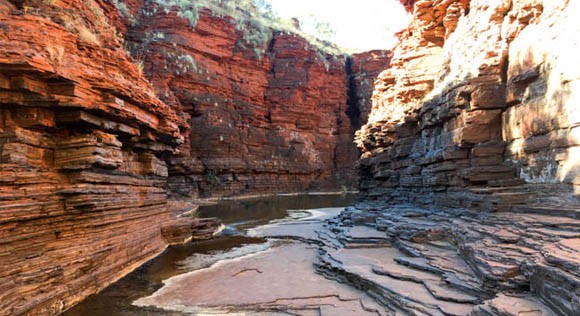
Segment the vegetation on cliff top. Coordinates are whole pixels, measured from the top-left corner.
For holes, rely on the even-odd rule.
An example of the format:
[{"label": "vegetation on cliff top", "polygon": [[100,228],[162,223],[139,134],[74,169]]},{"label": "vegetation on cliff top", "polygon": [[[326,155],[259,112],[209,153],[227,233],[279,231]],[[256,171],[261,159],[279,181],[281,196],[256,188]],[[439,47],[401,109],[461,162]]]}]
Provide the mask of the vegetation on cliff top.
[{"label": "vegetation on cliff top", "polygon": [[[211,15],[232,18],[238,31],[243,33],[243,41],[242,45],[254,48],[259,56],[270,40],[273,33],[277,31],[301,36],[310,42],[312,46],[322,51],[336,55],[344,54],[345,50],[325,39],[333,32],[328,23],[312,20],[301,22],[303,23],[314,23],[317,31],[316,35],[307,34],[300,29],[301,21],[297,19],[286,19],[276,16],[267,1],[262,0],[148,0],[155,5],[141,14],[148,16],[162,12],[167,14],[177,11],[177,15],[189,21],[191,27],[196,27],[199,19],[200,12],[205,9],[211,10]],[[113,0],[121,16],[134,25],[138,20],[133,16],[122,0]]]}]

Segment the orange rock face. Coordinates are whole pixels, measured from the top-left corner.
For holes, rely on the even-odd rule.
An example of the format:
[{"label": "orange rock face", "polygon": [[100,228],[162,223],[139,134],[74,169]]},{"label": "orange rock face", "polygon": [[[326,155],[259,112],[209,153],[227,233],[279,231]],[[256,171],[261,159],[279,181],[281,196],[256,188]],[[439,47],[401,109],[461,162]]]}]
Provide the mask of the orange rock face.
[{"label": "orange rock face", "polygon": [[[124,8],[102,0],[18,1],[0,1],[0,315],[55,315],[118,279],[161,251],[169,244],[191,239],[191,231],[197,227],[185,219],[176,220],[177,209],[184,211],[188,202],[168,200],[170,196],[183,198],[330,189],[353,186],[356,176],[352,166],[359,153],[352,142],[353,123],[346,113],[348,82],[346,59],[323,54],[296,36],[276,34],[268,41],[258,45],[245,41],[229,17],[215,17],[208,11],[203,12],[195,29],[174,11],[155,13],[153,2],[127,1]],[[139,17],[138,23],[126,24],[128,16]],[[132,59],[124,47],[130,47],[135,55]]]},{"label": "orange rock face", "polygon": [[160,225],[172,219],[167,208],[167,195],[164,187],[168,173],[163,156],[174,151],[183,141],[180,131],[188,125],[171,107],[160,101],[123,49],[103,13],[113,7],[100,1],[70,1],[50,3],[43,1],[0,1],[0,154],[0,315],[54,315],[119,278],[164,249],[166,245],[161,236]]},{"label": "orange rock face", "polygon": [[[131,41],[134,54],[143,57],[145,71],[163,100],[189,117],[191,127],[186,134],[186,145],[180,148],[180,153],[170,160],[170,187],[174,196],[189,197],[225,196],[313,190],[334,190],[355,186],[356,176],[353,166],[359,154],[352,141],[354,130],[351,119],[346,115],[348,82],[345,58],[328,55],[320,52],[299,36],[274,33],[268,42],[258,45],[247,42],[246,36],[239,31],[232,20],[215,16],[208,10],[202,11],[194,28],[171,7],[167,12],[158,8],[156,4],[147,2],[138,10],[152,13],[142,17],[136,25],[130,28],[127,38]],[[250,32],[257,32],[249,25]]]}]

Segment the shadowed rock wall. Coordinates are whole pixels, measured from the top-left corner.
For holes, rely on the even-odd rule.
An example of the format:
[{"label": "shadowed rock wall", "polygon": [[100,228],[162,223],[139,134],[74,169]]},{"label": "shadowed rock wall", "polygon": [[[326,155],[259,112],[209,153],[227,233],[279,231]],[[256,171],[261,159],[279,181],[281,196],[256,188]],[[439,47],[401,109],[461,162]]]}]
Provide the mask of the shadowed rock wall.
[{"label": "shadowed rock wall", "polygon": [[354,113],[350,115],[356,118],[357,129],[366,124],[372,108],[372,96],[376,80],[379,74],[384,70],[390,67],[390,61],[392,57],[392,52],[387,50],[376,50],[372,51],[354,54],[350,57],[350,99],[351,101],[350,108]]},{"label": "shadowed rock wall", "polygon": [[[153,1],[145,1],[131,7],[138,21],[128,28],[127,38],[134,56],[141,56],[145,71],[162,99],[189,117],[191,127],[186,134],[186,144],[180,148],[180,153],[170,160],[170,188],[174,196],[189,197],[229,196],[260,193],[338,190],[355,187],[357,180],[354,164],[360,154],[352,142],[356,122],[348,114],[347,96],[349,81],[345,56],[335,56],[325,53],[300,37],[266,29],[250,24],[241,27],[231,18],[220,17],[208,9],[199,10],[199,19],[193,27],[187,19],[181,18],[178,7],[163,8]],[[255,36],[265,36],[266,41],[251,41]],[[358,77],[364,81],[368,74],[360,72]],[[371,90],[362,93],[369,99]],[[377,73],[369,73],[368,77],[375,77]]]}]

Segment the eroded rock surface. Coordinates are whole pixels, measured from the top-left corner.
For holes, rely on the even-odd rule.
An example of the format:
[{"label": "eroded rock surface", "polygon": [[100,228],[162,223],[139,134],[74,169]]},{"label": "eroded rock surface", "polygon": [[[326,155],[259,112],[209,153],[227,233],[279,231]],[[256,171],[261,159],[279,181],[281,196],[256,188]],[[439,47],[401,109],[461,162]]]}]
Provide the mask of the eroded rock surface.
[{"label": "eroded rock surface", "polygon": [[316,248],[299,242],[277,242],[268,250],[238,258],[223,261],[209,268],[177,276],[165,281],[165,286],[152,295],[138,300],[134,304],[140,306],[153,306],[167,310],[180,312],[225,315],[233,314],[268,315],[384,315],[380,306],[363,293],[353,288],[347,287],[316,274],[312,267],[312,263],[316,255]]},{"label": "eroded rock surface", "polygon": [[413,19],[408,29],[400,33],[400,42],[394,50],[390,68],[379,75],[373,97],[373,106],[368,123],[358,133],[357,142],[363,153],[360,163],[361,180],[360,189],[369,198],[390,199],[395,202],[407,202],[476,208],[484,210],[513,210],[519,207],[552,209],[556,211],[568,208],[572,217],[580,204],[578,200],[578,139],[577,132],[579,121],[577,100],[578,66],[568,58],[578,44],[579,25],[574,21],[579,8],[575,1],[406,1],[414,5]]},{"label": "eroded rock surface", "polygon": [[[203,10],[195,27],[171,7],[158,8],[158,1],[120,1],[127,11],[120,11],[109,0],[0,1],[0,314],[54,315],[119,278],[164,249],[163,227],[184,228],[172,237],[187,239],[192,224],[174,216],[189,212],[187,203],[167,202],[167,196],[229,195],[328,188],[351,184],[355,176],[349,167],[357,153],[349,143],[355,120],[348,116],[347,87],[366,87],[364,78],[354,73],[348,79],[345,58],[321,54],[299,37],[276,33],[271,41],[249,46],[230,20]],[[579,125],[577,52],[580,4],[576,1],[500,0],[400,1],[415,17],[394,52],[381,57],[392,67],[378,76],[369,121],[358,134],[358,145],[364,153],[360,163],[360,188],[368,202],[325,224],[319,220],[284,223],[276,235],[295,238],[316,245],[318,253],[303,245],[279,248],[280,254],[315,260],[319,273],[365,290],[393,314],[472,315],[578,314]],[[274,301],[244,302],[255,311],[270,311],[288,305],[287,311],[321,312],[328,307],[347,313],[373,312],[347,289],[345,293],[323,289],[321,299],[294,300],[282,306]],[[137,48],[134,61],[125,51],[120,32]],[[361,73],[376,73],[377,63]],[[123,15],[137,19],[129,24]],[[510,211],[484,214],[478,211]]]},{"label": "eroded rock surface", "polygon": [[[570,52],[577,50],[580,27],[575,18],[580,10],[579,2],[522,0],[504,1],[455,0],[449,1],[401,1],[413,16],[412,24],[399,34],[400,42],[394,50],[390,68],[380,74],[375,86],[369,122],[357,133],[357,143],[364,152],[359,162],[363,203],[343,214],[330,231],[319,269],[329,276],[370,289],[387,306],[393,306],[415,315],[580,315],[578,267],[580,263],[578,237],[580,207],[578,141],[578,64],[570,61]],[[376,231],[384,232],[388,242],[376,238]],[[393,245],[381,251],[375,249],[377,243]],[[330,242],[337,237],[341,243]]]},{"label": "eroded rock surface", "polygon": [[0,315],[55,315],[121,277],[166,248],[159,227],[174,218],[168,207],[165,186],[168,174],[164,156],[174,151],[183,141],[180,132],[187,124],[173,109],[155,97],[153,90],[123,49],[120,41],[104,14],[113,9],[112,4],[99,1],[0,1]]},{"label": "eroded rock surface", "polygon": [[[171,5],[162,8],[160,1],[43,0],[0,0],[0,285],[0,315],[55,315],[124,275],[172,244],[184,242],[196,234],[210,235],[215,227],[194,224],[186,215],[196,206],[167,197],[215,196],[345,188],[354,186],[356,174],[352,166],[358,154],[351,141],[353,126],[347,114],[347,85],[346,58],[322,54],[299,37],[279,34],[259,47],[249,45],[230,18],[204,10],[195,28]],[[133,59],[127,50],[135,47]]]},{"label": "eroded rock surface", "polygon": [[[272,221],[268,224],[249,229],[248,235],[254,237],[269,237],[268,242],[258,247],[243,247],[228,253],[215,256],[210,267],[179,275],[164,281],[164,286],[153,294],[136,300],[133,305],[144,307],[152,307],[174,312],[210,315],[380,315],[387,315],[387,311],[363,291],[332,281],[317,273],[313,266],[320,251],[319,231],[325,230],[327,220],[334,218],[343,211],[343,207],[309,210],[290,210],[287,218]],[[193,256],[182,263],[187,266],[198,267],[199,258]]]},{"label": "eroded rock surface", "polygon": [[[262,194],[276,192],[327,191],[356,187],[357,173],[353,167],[360,154],[351,141],[359,118],[349,111],[347,100],[349,85],[346,57],[328,54],[298,36],[259,27],[251,23],[242,26],[232,18],[224,17],[207,9],[199,10],[199,18],[193,27],[177,6],[165,6],[155,1],[143,1],[137,4],[127,1],[127,5],[135,12],[136,23],[128,26],[127,38],[134,56],[141,56],[145,72],[162,99],[189,118],[191,127],[185,134],[187,143],[180,148],[180,153],[170,160],[169,171],[171,178],[169,182],[173,195],[189,197],[230,196],[244,194]],[[360,71],[356,76],[361,81],[372,82],[377,73]],[[372,89],[366,89],[354,94],[370,100]],[[365,59],[356,63],[361,70],[366,68]],[[266,41],[254,42],[253,38],[266,36]],[[241,11],[235,14],[249,14]]]},{"label": "eroded rock surface", "polygon": [[335,217],[327,218],[333,215],[333,209],[315,210],[327,214],[319,219],[296,216],[292,219],[256,228],[252,234],[272,238],[290,238],[304,241],[318,247],[318,253],[314,263],[317,272],[330,279],[350,285],[364,291],[382,305],[383,312],[389,315],[472,315],[476,316],[509,315],[579,315],[580,301],[578,297],[580,252],[579,244],[580,221],[555,216],[500,213],[483,213],[462,209],[421,208],[411,205],[393,205],[360,203]]},{"label": "eroded rock surface", "polygon": [[[502,213],[485,213],[464,209],[420,208],[413,205],[395,205],[358,203],[356,207],[292,211],[286,219],[251,229],[249,235],[277,239],[291,239],[297,242],[271,242],[274,246],[266,251],[235,259],[223,261],[208,269],[185,274],[168,280],[163,288],[151,296],[140,299],[135,304],[183,312],[234,313],[243,311],[268,314],[274,311],[307,315],[312,312],[353,315],[366,311],[386,315],[469,315],[473,316],[538,315],[578,315],[579,307],[580,221],[572,219],[563,219],[557,216]],[[336,283],[311,275],[315,272]],[[379,305],[368,303],[369,296]],[[338,284],[350,285],[349,291]],[[321,309],[321,305],[328,305],[330,309]],[[367,307],[361,310],[359,304]]]}]

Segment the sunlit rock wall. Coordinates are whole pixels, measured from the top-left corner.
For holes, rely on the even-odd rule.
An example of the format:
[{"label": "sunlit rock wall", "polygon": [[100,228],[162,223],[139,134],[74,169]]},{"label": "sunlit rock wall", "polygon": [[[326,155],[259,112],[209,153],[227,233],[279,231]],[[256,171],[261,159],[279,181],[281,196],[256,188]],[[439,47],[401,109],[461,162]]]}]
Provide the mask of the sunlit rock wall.
[{"label": "sunlit rock wall", "polygon": [[[519,284],[516,290],[530,292],[559,315],[577,315],[580,309],[578,263],[578,235],[568,230],[577,230],[580,213],[580,81],[580,64],[575,61],[580,42],[579,1],[503,0],[400,1],[414,15],[409,27],[399,34],[400,43],[395,48],[390,68],[380,74],[375,86],[369,122],[357,133],[357,143],[363,152],[359,164],[361,193],[365,201],[362,205],[374,210],[369,216],[383,212],[376,221],[401,248],[407,249],[406,241],[424,243],[420,249],[428,249],[426,240],[449,241],[458,248],[456,252],[483,281],[480,286],[505,291],[500,283]],[[504,307],[482,308],[473,315],[503,314],[510,307],[531,310],[510,297]],[[382,203],[409,203],[427,206],[422,214],[415,205],[402,213],[395,207],[381,207]],[[515,239],[505,240],[503,232],[508,232]],[[498,270],[502,276],[489,283]],[[463,222],[473,234],[461,228]],[[451,227],[441,229],[441,222]],[[501,211],[495,214],[481,212]]]},{"label": "sunlit rock wall", "polygon": [[580,9],[580,4],[576,1],[538,1],[534,3],[514,4],[521,8],[518,14],[512,14],[509,18],[518,21],[531,20],[535,22],[520,31],[517,24],[513,23],[504,30],[506,38],[514,38],[509,47],[506,77],[506,101],[508,108],[502,115],[503,139],[507,142],[506,159],[515,166],[519,177],[529,183],[570,183],[580,186],[580,64],[576,61],[580,43],[580,24],[577,19]]},{"label": "sunlit rock wall", "polygon": [[391,67],[379,75],[373,97],[373,105],[368,124],[358,132],[357,142],[363,153],[360,163],[361,182],[360,187],[366,197],[406,202],[434,203],[449,206],[476,207],[487,210],[516,210],[524,205],[529,209],[541,200],[528,200],[533,197],[543,197],[541,201],[552,205],[578,205],[579,136],[578,75],[580,67],[574,60],[578,48],[580,29],[575,17],[579,12],[579,4],[573,1],[507,1],[424,1],[405,1],[413,15],[411,25],[399,34],[400,41],[394,51]]}]

